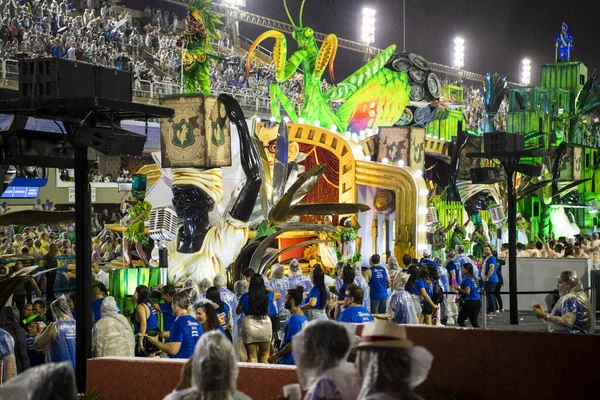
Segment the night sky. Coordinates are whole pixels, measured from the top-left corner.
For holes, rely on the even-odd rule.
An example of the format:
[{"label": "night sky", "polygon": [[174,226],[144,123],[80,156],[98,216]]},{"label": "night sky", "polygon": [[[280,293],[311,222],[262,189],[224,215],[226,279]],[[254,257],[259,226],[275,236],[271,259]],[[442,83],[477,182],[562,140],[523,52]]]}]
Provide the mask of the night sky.
[{"label": "night sky", "polygon": [[[406,0],[406,50],[420,54],[430,61],[451,66],[453,58],[453,38],[460,35],[465,41],[465,69],[476,73],[497,72],[507,75],[510,81],[520,82],[521,59],[528,57],[532,63],[532,84],[539,84],[539,66],[553,61],[555,52],[554,37],[559,32],[563,20],[571,26],[575,49],[571,59],[585,62],[590,72],[600,67],[600,1],[580,0],[567,1],[545,0]],[[341,38],[358,41],[362,7],[367,6],[375,9],[377,21],[374,46],[384,48],[392,44],[397,44],[397,51],[402,52],[402,0],[307,0],[304,12],[304,25],[323,33],[334,33]],[[281,21],[288,21],[283,5],[283,0],[247,0],[246,10]],[[336,58],[336,80],[340,80],[357,69],[363,62],[363,56],[356,52],[340,50]],[[241,28],[241,34],[253,39],[266,29],[244,24]],[[301,0],[287,0],[296,23]],[[288,58],[296,47],[291,35],[288,40]],[[275,40],[270,39],[262,44],[271,50]]]}]

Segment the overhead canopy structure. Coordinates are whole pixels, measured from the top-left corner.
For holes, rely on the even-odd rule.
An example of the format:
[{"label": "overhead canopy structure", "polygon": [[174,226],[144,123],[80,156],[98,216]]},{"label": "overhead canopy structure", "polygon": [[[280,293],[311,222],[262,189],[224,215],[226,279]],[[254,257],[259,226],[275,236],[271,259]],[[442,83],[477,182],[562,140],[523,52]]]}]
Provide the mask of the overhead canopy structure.
[{"label": "overhead canopy structure", "polygon": [[19,211],[7,213],[0,215],[0,226],[8,226],[12,225],[25,226],[38,225],[42,224],[49,225],[54,225],[67,224],[75,222],[75,211],[48,211],[24,210],[23,211]]}]

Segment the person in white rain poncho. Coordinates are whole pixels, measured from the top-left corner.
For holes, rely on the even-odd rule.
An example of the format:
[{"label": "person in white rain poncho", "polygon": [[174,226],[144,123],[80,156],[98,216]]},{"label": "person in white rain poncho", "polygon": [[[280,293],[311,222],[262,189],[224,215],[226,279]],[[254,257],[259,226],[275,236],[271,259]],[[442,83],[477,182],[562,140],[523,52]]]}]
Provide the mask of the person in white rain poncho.
[{"label": "person in white rain poncho", "polygon": [[562,272],[557,278],[557,282],[560,298],[550,313],[546,313],[541,307],[534,307],[533,310],[536,317],[544,319],[548,324],[548,330],[551,332],[564,332],[584,334],[589,332],[591,324],[591,319],[590,317],[592,308],[587,295],[583,289],[583,285],[579,279],[575,271],[567,270]]},{"label": "person in white rain poncho", "polygon": [[364,325],[359,345],[357,347],[356,366],[363,384],[357,399],[364,400],[416,400],[422,398],[412,392],[414,388],[423,382],[426,378],[434,358],[429,351],[422,347],[415,347],[412,342],[407,339],[405,326],[382,321],[377,321]]},{"label": "person in white rain poncho", "polygon": [[354,324],[342,324],[327,320],[316,320],[305,324],[301,332],[296,334],[292,340],[293,354],[297,369],[298,380],[303,390],[308,391],[303,400],[330,399],[328,400],[356,400],[359,390],[359,380],[356,370],[352,364],[346,361],[355,337],[354,332],[355,328]]},{"label": "person in white rain poncho", "polygon": [[66,400],[75,400],[78,398],[74,370],[69,362],[56,363],[51,363],[30,368],[17,376],[9,382],[5,382],[0,388],[0,399],[5,400],[53,400],[57,399]]},{"label": "person in white rain poncho", "polygon": [[411,276],[401,271],[395,274],[392,286],[393,291],[387,305],[387,313],[374,315],[375,318],[388,319],[398,324],[418,324],[417,312],[415,311],[413,299],[410,293],[404,287]]},{"label": "person in white rain poncho", "polygon": [[230,341],[221,332],[213,331],[202,335],[195,347],[194,353],[190,360],[183,366],[179,383],[176,390],[163,399],[165,400],[249,400],[250,398],[237,390],[238,365],[234,349]]},{"label": "person in white rain poncho", "polygon": [[277,349],[284,337],[284,327],[287,320],[290,316],[290,312],[285,307],[285,298],[290,287],[288,278],[284,276],[284,269],[283,265],[277,263],[271,267],[271,274],[272,278],[269,282],[270,286],[281,294],[281,297],[276,301],[277,315],[278,322],[277,323],[277,332],[274,332],[276,347]]},{"label": "person in white rain poncho", "polygon": [[101,319],[95,323],[92,332],[92,351],[93,357],[104,357],[115,356],[134,357],[134,352],[135,340],[131,326],[127,319],[119,313],[115,299],[109,296],[104,299],[101,308]]}]

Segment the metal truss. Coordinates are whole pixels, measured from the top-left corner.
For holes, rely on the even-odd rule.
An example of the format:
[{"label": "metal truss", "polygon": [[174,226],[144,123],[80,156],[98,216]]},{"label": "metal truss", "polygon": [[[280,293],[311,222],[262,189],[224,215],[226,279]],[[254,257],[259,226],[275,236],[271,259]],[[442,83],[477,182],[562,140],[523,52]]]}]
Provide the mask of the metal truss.
[{"label": "metal truss", "polygon": [[[289,34],[293,33],[294,29],[292,25],[288,23],[282,22],[221,4],[213,3],[213,7],[214,11],[234,20],[240,21],[264,27],[270,29],[274,29]],[[480,74],[437,63],[429,62],[430,69],[435,72],[457,77],[461,79],[472,81],[483,82],[486,76]],[[380,53],[382,49],[346,39],[338,38],[338,46],[345,49],[362,53],[370,56],[374,56]],[[322,42],[327,35],[319,32],[314,32],[314,35],[317,40]],[[510,85],[519,85],[511,82]]]}]

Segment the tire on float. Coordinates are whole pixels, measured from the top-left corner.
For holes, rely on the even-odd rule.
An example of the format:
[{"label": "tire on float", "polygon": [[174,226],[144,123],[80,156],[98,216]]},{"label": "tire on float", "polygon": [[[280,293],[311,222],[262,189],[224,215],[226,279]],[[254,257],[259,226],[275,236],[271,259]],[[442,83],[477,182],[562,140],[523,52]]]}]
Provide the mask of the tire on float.
[{"label": "tire on float", "polygon": [[408,53],[406,56],[412,63],[415,67],[424,71],[428,71],[430,69],[428,61],[423,57],[417,54],[413,53]]},{"label": "tire on float", "polygon": [[420,84],[424,84],[426,81],[427,76],[429,71],[425,71],[413,66],[408,72],[409,76],[413,83],[414,82]]},{"label": "tire on float", "polygon": [[425,96],[425,89],[423,85],[416,83],[411,83],[411,90],[409,94],[409,97],[411,101],[416,101],[418,102],[423,100]]},{"label": "tire on float", "polygon": [[431,107],[427,106],[423,107],[420,107],[415,110],[414,115],[414,124],[423,127],[425,127],[430,121],[432,111]]},{"label": "tire on float", "polygon": [[442,85],[440,80],[438,76],[432,72],[428,72],[424,86],[425,90],[425,97],[427,101],[433,101],[437,100],[441,97]]},{"label": "tire on float", "polygon": [[411,60],[407,57],[403,55],[394,55],[390,61],[386,65],[386,67],[394,71],[399,72],[407,72],[414,66]]},{"label": "tire on float", "polygon": [[412,111],[410,107],[405,107],[405,108],[399,119],[395,124],[397,126],[409,126],[413,123],[414,119],[413,110]]}]

